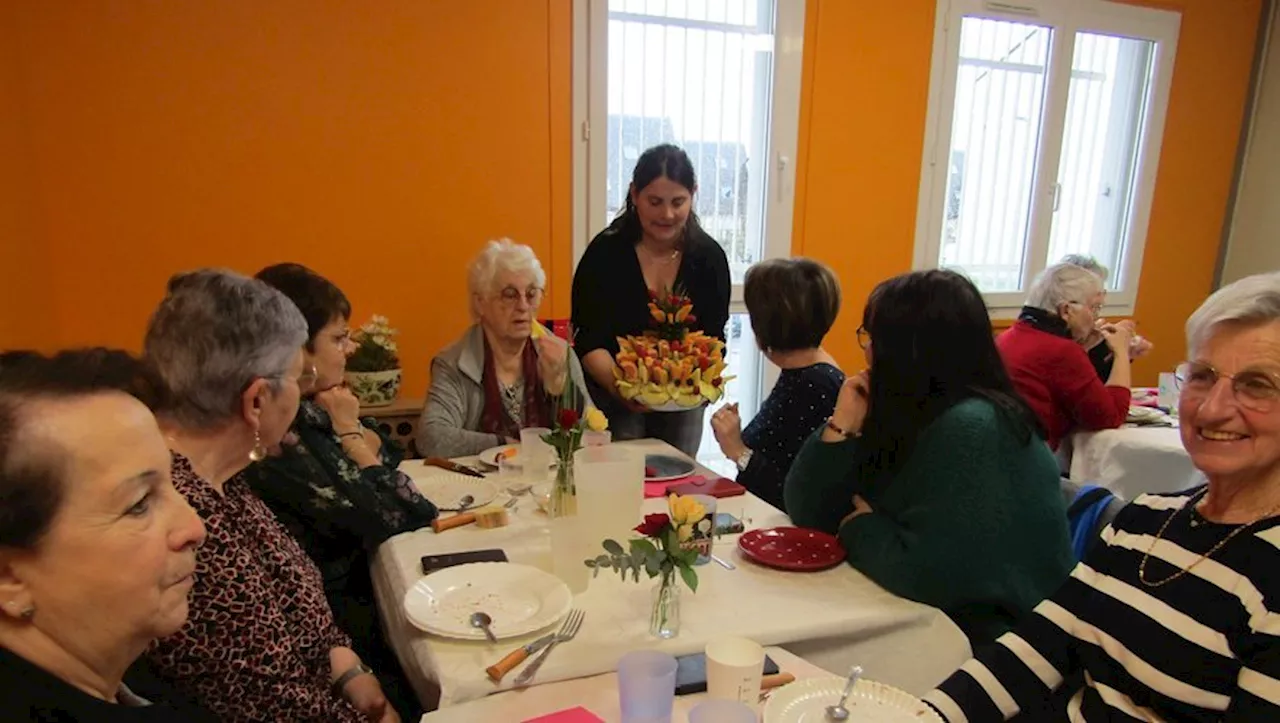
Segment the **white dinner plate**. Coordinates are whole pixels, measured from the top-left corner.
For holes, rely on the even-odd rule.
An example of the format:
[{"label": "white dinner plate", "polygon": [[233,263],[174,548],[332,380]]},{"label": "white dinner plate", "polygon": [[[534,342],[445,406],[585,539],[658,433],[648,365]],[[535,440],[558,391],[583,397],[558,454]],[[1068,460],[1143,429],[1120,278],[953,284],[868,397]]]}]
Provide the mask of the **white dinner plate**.
[{"label": "white dinner plate", "polygon": [[467,509],[473,509],[489,504],[497,497],[498,487],[492,482],[455,473],[434,475],[414,480],[418,490],[440,510],[457,510],[464,495],[471,495],[474,499]]},{"label": "white dinner plate", "polygon": [[[860,678],[845,704],[850,714],[847,723],[944,723],[931,708],[918,698],[891,686]],[[838,702],[846,681],[841,678],[815,678],[794,682],[776,690],[770,697],[763,711],[763,723],[827,723],[825,708]]]},{"label": "white dinner plate", "polygon": [[572,607],[572,595],[568,587],[555,576],[531,566],[501,562],[466,563],[443,569],[422,578],[406,593],[403,604],[408,620],[421,630],[450,638],[476,640],[485,640],[483,630],[471,627],[469,619],[474,612],[484,612],[492,618],[491,631],[499,639],[525,635],[559,623]]},{"label": "white dinner plate", "polygon": [[[498,446],[487,449],[478,454],[478,459],[485,464],[500,469],[504,466],[513,469],[521,469],[520,452],[521,445],[517,443]],[[501,455],[506,454],[510,449],[515,451],[504,463],[500,458]],[[555,465],[554,455],[553,454],[548,468]]]}]

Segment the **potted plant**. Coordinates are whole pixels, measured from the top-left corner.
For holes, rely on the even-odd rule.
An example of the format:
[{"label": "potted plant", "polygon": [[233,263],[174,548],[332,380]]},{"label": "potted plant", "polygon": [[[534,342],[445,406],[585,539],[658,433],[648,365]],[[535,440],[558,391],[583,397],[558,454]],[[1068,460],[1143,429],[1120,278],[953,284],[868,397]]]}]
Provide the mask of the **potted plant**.
[{"label": "potted plant", "polygon": [[402,375],[397,345],[395,341],[398,331],[389,326],[388,320],[385,316],[375,315],[352,334],[352,340],[357,346],[353,354],[348,358],[345,377],[348,386],[363,406],[372,407],[390,405],[399,393]]}]

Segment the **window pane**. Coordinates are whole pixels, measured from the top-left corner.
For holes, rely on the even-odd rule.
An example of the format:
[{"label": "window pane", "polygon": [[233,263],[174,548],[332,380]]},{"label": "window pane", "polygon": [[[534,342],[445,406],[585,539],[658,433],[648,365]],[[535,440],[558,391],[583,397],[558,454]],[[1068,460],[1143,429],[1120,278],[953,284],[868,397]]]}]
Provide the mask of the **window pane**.
[{"label": "window pane", "polygon": [[1048,27],[965,16],[962,21],[952,132],[949,148],[948,186],[942,228],[940,266],[962,268],[984,292],[1016,291],[1021,288],[1022,265],[1028,238],[1036,155],[1040,136],[1046,71],[1052,30]]},{"label": "window pane", "polygon": [[773,66],[773,0],[711,0],[707,2],[657,2],[638,0],[611,0],[608,27],[606,178],[605,208],[600,209],[602,225],[613,219],[623,206],[637,158],[645,149],[664,142],[684,147],[693,162],[699,185],[695,208],[705,229],[726,249],[734,283],[740,283],[748,265],[762,258],[766,148]]},{"label": "window pane", "polygon": [[755,416],[760,404],[760,365],[765,362],[757,347],[747,314],[731,314],[727,328],[726,361],[728,373],[737,377],[726,384],[723,401],[708,409],[704,416],[704,429],[700,448],[697,455],[698,461],[722,475],[734,478],[737,473],[736,465],[721,453],[710,426],[710,410],[723,404],[737,403],[744,426]]},{"label": "window pane", "polygon": [[1050,239],[1050,262],[1070,253],[1089,254],[1113,271],[1108,280],[1109,288],[1118,289],[1122,281],[1118,272],[1128,239],[1145,111],[1152,78],[1155,43],[1148,41],[1079,32],[1075,38],[1066,124],[1058,178],[1057,199]]}]

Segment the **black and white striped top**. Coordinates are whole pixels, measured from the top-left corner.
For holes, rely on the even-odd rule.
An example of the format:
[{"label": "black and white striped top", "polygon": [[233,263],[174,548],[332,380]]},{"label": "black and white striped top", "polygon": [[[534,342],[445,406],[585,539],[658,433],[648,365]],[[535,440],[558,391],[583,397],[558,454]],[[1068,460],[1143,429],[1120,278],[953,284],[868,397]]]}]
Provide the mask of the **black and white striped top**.
[{"label": "black and white striped top", "polygon": [[[925,697],[950,723],[1006,720],[1022,711],[1047,711],[1051,700],[1072,721],[1280,721],[1280,540],[1280,516],[1252,526],[1179,578],[1156,588],[1139,582],[1138,564],[1150,549],[1145,579],[1158,582],[1189,566],[1237,527],[1210,523],[1184,507],[1199,489],[1168,495],[1143,495],[1127,506],[1103,532],[1102,541],[1053,597],[1038,605],[1031,616],[995,642]],[[1177,514],[1158,543],[1155,536],[1171,514]]]}]

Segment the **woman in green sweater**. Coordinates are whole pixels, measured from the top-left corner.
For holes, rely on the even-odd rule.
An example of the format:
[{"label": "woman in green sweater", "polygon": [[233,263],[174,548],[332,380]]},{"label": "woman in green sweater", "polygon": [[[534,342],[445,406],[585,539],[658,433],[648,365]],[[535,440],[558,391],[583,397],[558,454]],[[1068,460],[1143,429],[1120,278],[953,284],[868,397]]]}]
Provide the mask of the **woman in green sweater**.
[{"label": "woman in green sweater", "polygon": [[994,639],[1063,583],[1073,564],[1056,460],[1042,439],[1035,416],[1013,389],[994,344],[990,322],[981,294],[967,278],[951,270],[912,272],[881,283],[869,297],[857,336],[871,368],[844,382],[832,418],[805,443],[788,476],[784,492],[787,509],[796,525],[837,533],[852,565],[891,592],[945,610],[976,646]]}]

